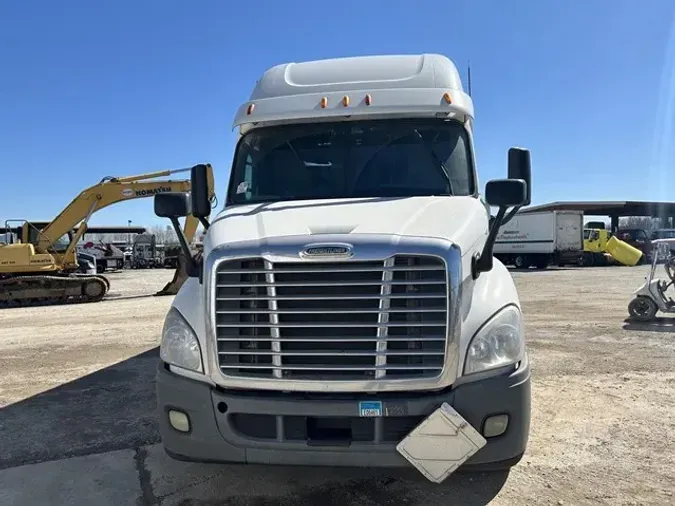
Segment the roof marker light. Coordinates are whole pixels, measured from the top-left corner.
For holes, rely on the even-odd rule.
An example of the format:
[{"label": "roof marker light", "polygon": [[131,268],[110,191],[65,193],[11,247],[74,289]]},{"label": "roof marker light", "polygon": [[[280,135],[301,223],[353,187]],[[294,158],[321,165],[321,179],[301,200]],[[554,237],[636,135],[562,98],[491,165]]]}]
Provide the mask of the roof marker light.
[{"label": "roof marker light", "polygon": [[446,92],[443,96],[443,100],[444,99],[446,103],[450,104],[452,103],[452,99],[450,93]]},{"label": "roof marker light", "polygon": [[322,97],[321,101],[320,102],[321,108],[326,108],[328,102],[327,97]]},{"label": "roof marker light", "polygon": [[370,106],[372,102],[372,98],[370,94],[366,94],[365,97],[365,105]]},{"label": "roof marker light", "polygon": [[342,99],[342,104],[345,108],[346,107],[349,105],[349,97],[345,95]]},{"label": "roof marker light", "polygon": [[248,105],[247,111],[247,115],[251,115],[255,107],[255,104],[252,103]]}]

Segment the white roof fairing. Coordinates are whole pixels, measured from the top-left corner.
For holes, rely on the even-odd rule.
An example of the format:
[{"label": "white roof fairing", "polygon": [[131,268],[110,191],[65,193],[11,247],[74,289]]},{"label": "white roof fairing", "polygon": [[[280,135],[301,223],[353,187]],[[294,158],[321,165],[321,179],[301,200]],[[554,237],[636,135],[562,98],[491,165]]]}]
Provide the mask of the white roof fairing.
[{"label": "white roof fairing", "polygon": [[[286,63],[269,68],[256,83],[249,101],[241,105],[236,114],[232,127],[244,128],[256,125],[277,123],[281,121],[300,121],[326,119],[330,117],[384,117],[393,115],[427,117],[443,114],[463,120],[466,116],[473,118],[473,104],[471,98],[464,92],[459,72],[453,62],[445,56],[437,54],[391,55],[338,58],[298,63]],[[451,97],[451,104],[447,103],[443,98],[446,91]],[[345,95],[349,97],[349,105],[343,105],[342,99]],[[326,108],[321,108],[321,100],[325,96],[327,100]],[[371,98],[372,104],[367,105],[365,100],[367,93]]]}]

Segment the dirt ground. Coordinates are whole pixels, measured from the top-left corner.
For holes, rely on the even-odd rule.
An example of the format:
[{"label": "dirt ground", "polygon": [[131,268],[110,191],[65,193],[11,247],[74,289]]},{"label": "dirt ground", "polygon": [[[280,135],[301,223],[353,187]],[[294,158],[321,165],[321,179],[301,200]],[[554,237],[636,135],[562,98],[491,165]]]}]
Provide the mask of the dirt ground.
[{"label": "dirt ground", "polygon": [[675,320],[664,319],[652,325],[626,324],[626,307],[633,289],[642,281],[647,269],[613,267],[514,272],[525,314],[528,343],[533,369],[533,414],[530,441],[524,460],[507,475],[456,475],[440,486],[428,483],[414,472],[340,469],[314,469],[186,464],[169,460],[160,448],[154,412],[154,377],[161,324],[172,298],[151,296],[172,276],[168,270],[110,273],[111,295],[105,302],[75,306],[2,310],[0,321],[0,504],[64,504],[289,505],[448,505],[452,504],[611,505],[662,505],[675,503]]}]

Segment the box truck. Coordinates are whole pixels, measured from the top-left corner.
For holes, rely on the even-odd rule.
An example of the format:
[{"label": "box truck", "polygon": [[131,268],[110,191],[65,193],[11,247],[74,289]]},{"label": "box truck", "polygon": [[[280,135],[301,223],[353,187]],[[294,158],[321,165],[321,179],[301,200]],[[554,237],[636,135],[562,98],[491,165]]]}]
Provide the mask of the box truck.
[{"label": "box truck", "polygon": [[516,213],[513,218],[501,227],[497,236],[494,251],[495,256],[505,264],[514,266],[518,268],[528,268],[532,266],[542,269],[552,265],[579,264],[584,251],[584,236],[583,211],[551,211],[549,212],[523,213]]},{"label": "box truck", "polygon": [[[163,326],[156,386],[162,444],[171,457],[192,461],[343,466],[414,466],[430,480],[440,482],[457,469],[508,469],[520,460],[527,445],[530,422],[530,370],[520,302],[511,274],[493,255],[494,239],[504,214],[530,202],[530,154],[526,149],[511,148],[508,153],[508,178],[489,181],[480,193],[473,147],[474,111],[471,97],[464,91],[456,65],[440,54],[342,58],[276,66],[266,71],[255,85],[249,101],[241,105],[233,122],[239,133],[222,211],[211,220],[204,163],[192,168],[191,194],[164,194],[155,196],[155,214],[171,219],[180,239],[179,217],[192,213],[206,227],[202,252],[193,258],[183,238],[189,276],[172,303]],[[499,209],[491,229],[489,207]]]}]

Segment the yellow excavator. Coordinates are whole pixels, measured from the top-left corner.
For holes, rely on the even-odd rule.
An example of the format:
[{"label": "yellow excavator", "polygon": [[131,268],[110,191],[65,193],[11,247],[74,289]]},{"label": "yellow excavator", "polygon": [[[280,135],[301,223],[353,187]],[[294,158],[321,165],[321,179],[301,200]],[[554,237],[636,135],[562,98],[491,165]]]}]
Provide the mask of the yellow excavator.
[{"label": "yellow excavator", "polygon": [[[8,220],[4,228],[9,231],[11,222],[18,222],[15,235],[8,244],[0,244],[0,307],[11,307],[101,301],[110,288],[109,281],[102,275],[86,271],[78,262],[77,243],[86,231],[88,221],[94,213],[112,204],[133,199],[150,197],[165,192],[190,192],[192,180],[155,180],[159,178],[182,172],[189,172],[191,168],[169,170],[127,177],[106,177],[97,184],[84,190],[64,208],[58,216],[48,223],[29,222],[25,220]],[[176,294],[186,277],[184,261],[180,261],[173,278],[157,295]],[[182,229],[188,242],[192,240],[198,227],[198,219],[188,215]],[[210,164],[206,164],[207,172],[207,182],[212,204],[215,200],[213,170]]]}]

